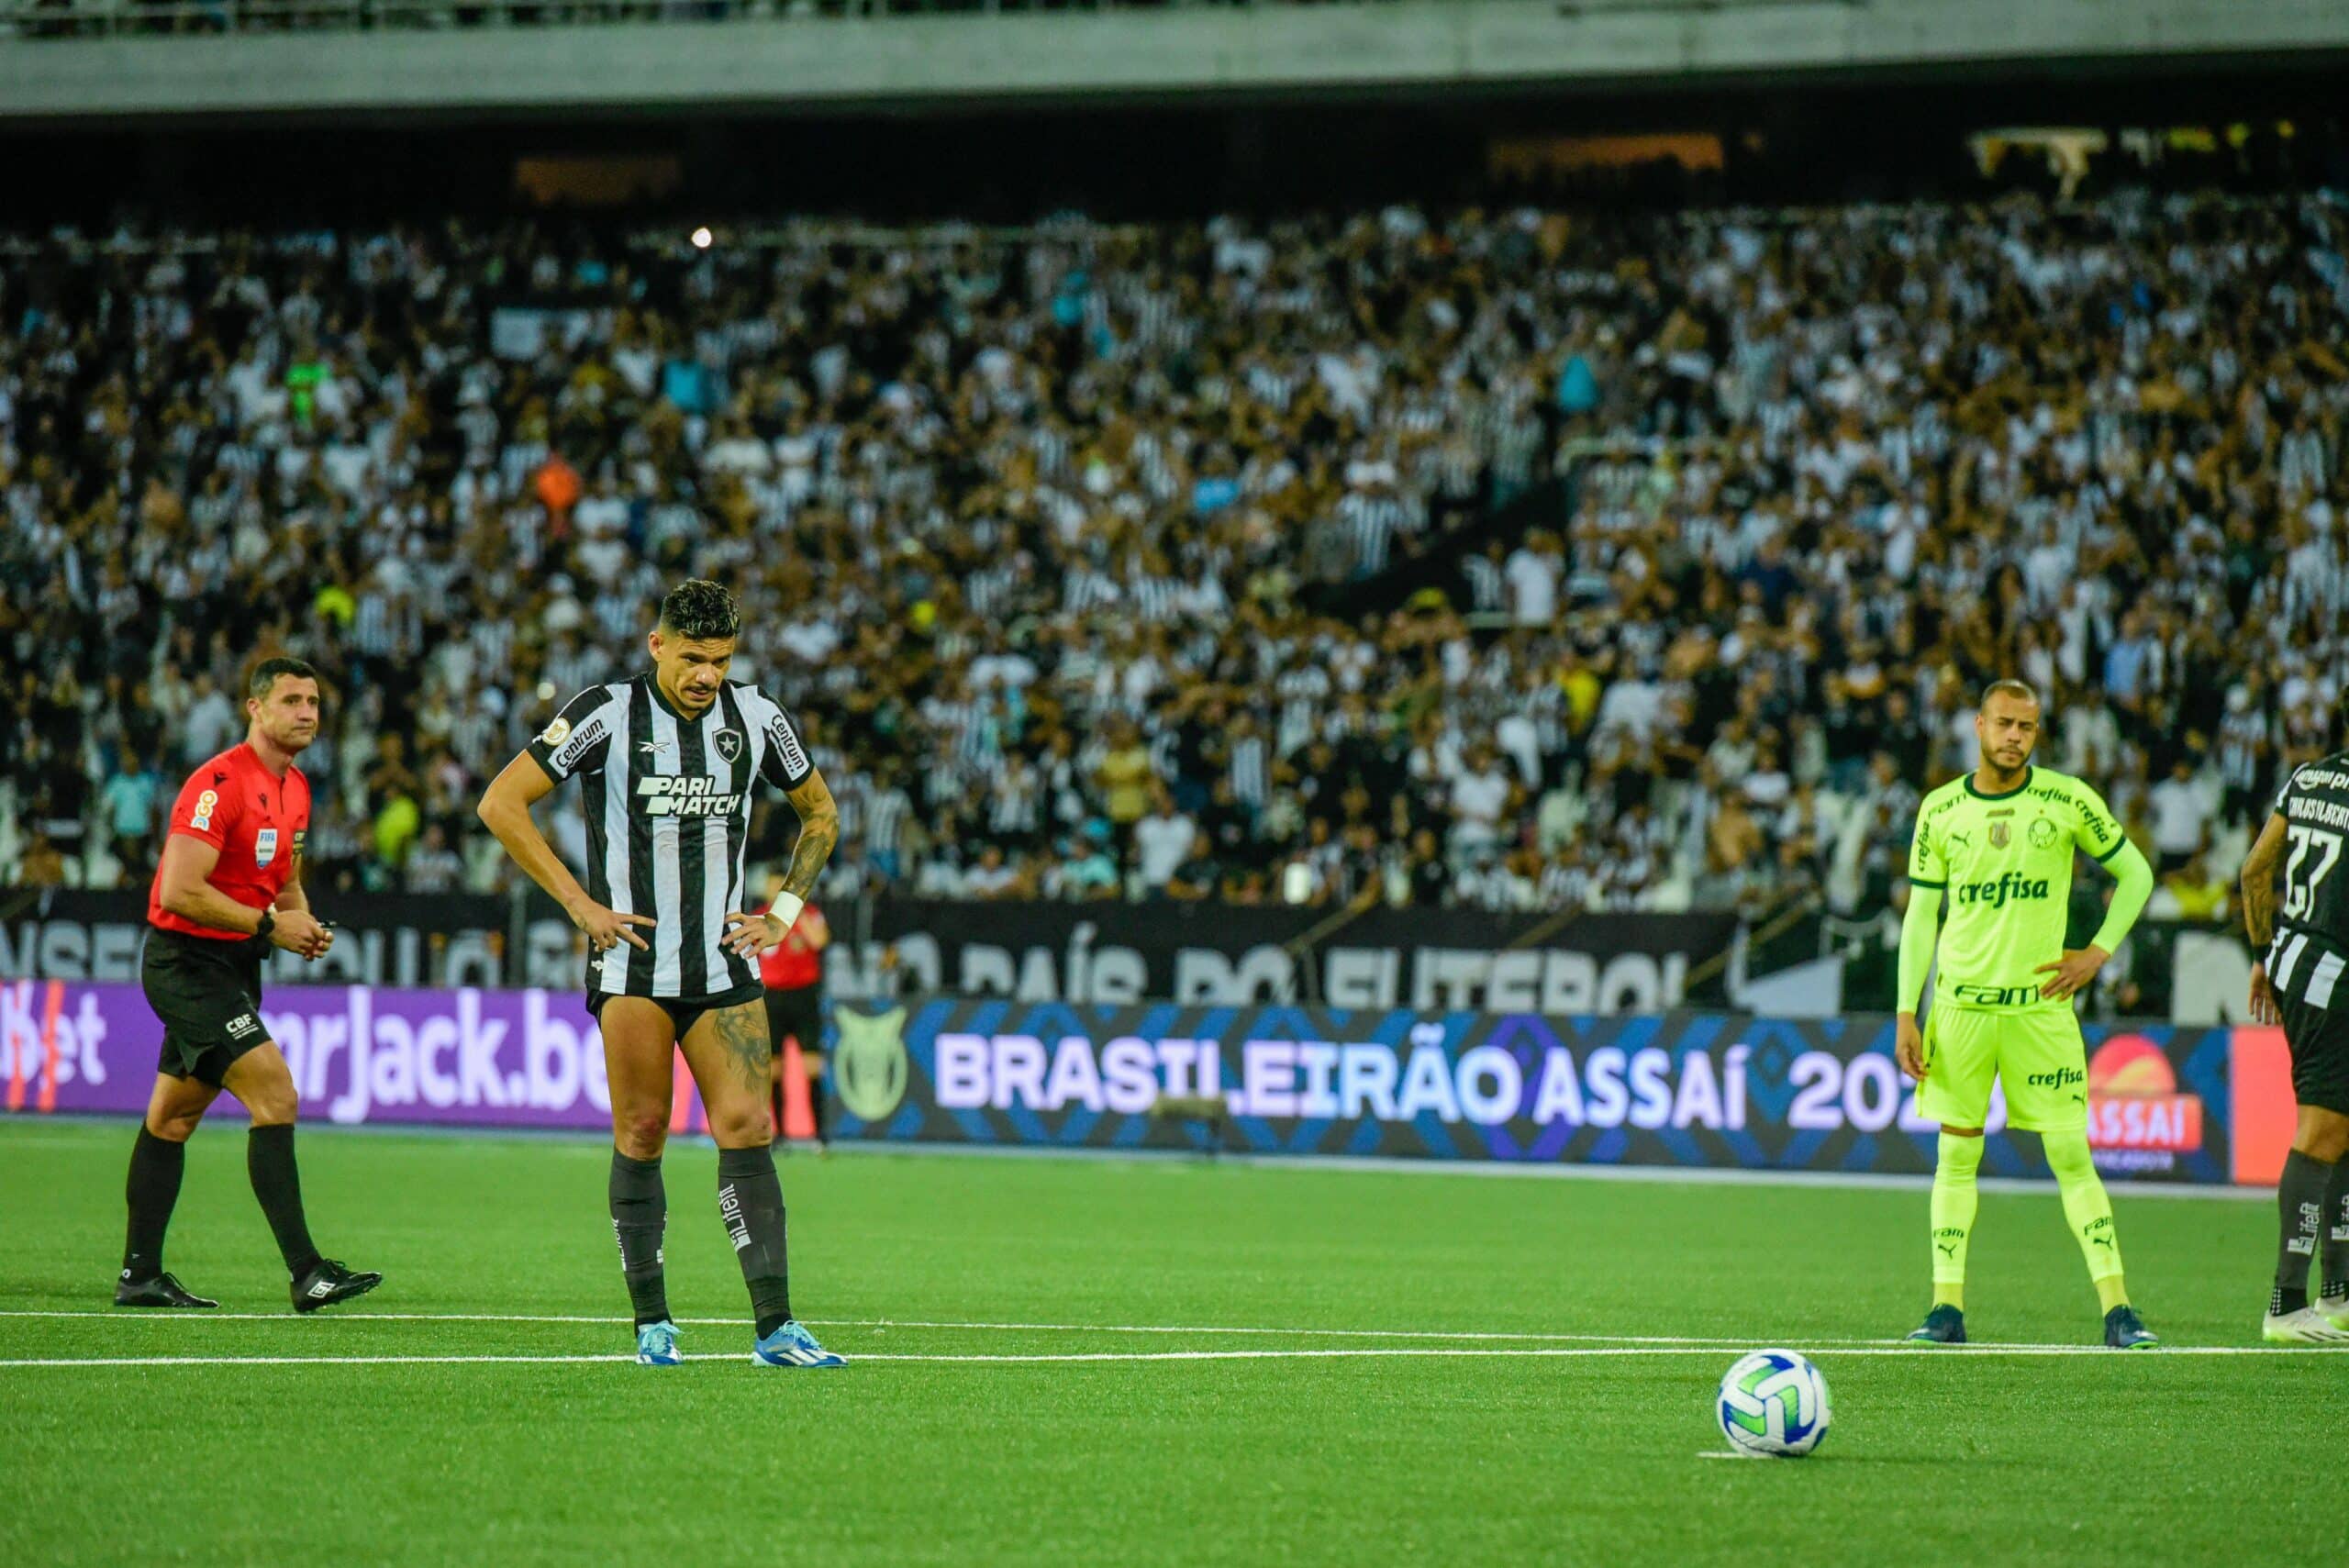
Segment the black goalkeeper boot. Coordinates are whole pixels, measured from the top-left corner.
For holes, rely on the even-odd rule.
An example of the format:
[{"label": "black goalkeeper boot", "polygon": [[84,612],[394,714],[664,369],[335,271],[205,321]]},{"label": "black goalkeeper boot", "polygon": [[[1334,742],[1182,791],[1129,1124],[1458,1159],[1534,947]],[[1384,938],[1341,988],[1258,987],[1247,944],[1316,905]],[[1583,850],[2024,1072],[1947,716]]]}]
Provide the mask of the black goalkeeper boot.
[{"label": "black goalkeeper boot", "polygon": [[162,1273],[144,1280],[118,1279],[114,1296],[114,1305],[119,1307],[180,1309],[213,1309],[218,1307],[218,1301],[195,1296],[184,1289],[172,1273]]},{"label": "black goalkeeper boot", "polygon": [[292,1282],[290,1292],[295,1311],[307,1313],[365,1294],[382,1284],[383,1274],[373,1272],[354,1272],[340,1262],[322,1258],[301,1277]]}]

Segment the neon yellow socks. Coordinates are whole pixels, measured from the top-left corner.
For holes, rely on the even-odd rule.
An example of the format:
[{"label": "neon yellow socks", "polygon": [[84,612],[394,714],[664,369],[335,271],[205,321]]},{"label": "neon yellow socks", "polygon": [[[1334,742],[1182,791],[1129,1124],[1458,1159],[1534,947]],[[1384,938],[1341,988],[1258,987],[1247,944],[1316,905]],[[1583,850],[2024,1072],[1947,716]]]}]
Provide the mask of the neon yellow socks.
[{"label": "neon yellow socks", "polygon": [[1932,1262],[1935,1305],[1962,1306],[1968,1245],[1978,1206],[1977,1178],[1985,1142],[1980,1136],[1964,1137],[1943,1132],[1939,1136],[1935,1174],[1931,1195]]},{"label": "neon yellow socks", "polygon": [[[2050,1132],[2043,1135],[2043,1145],[2058,1186],[2066,1217],[2101,1298],[2108,1294],[2107,1281],[2118,1281],[2123,1271],[2109,1195],[2095,1170],[2087,1140],[2083,1132]],[[2114,1291],[2106,1307],[2125,1303],[2125,1292]]]}]

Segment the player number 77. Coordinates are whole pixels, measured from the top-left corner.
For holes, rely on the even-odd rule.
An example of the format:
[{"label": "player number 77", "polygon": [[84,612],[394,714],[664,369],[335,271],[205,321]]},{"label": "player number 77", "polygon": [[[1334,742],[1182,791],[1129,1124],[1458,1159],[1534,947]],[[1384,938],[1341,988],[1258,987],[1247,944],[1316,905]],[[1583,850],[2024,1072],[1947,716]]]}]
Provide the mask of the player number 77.
[{"label": "player number 77", "polygon": [[[2306,919],[2314,906],[2316,892],[2339,860],[2343,847],[2343,836],[2331,830],[2295,825],[2287,830],[2291,853],[2286,868],[2282,913],[2287,918]],[[2319,853],[2318,862],[2303,882],[2300,872],[2312,849]]]}]

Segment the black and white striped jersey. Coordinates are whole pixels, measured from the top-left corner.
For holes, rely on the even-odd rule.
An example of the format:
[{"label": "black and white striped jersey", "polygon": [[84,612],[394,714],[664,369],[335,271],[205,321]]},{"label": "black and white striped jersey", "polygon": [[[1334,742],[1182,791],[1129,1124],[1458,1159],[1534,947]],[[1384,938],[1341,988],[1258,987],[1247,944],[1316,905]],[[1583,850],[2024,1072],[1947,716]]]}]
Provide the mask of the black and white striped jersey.
[{"label": "black and white striped jersey", "polygon": [[[2267,960],[2269,978],[2277,995],[2328,1009],[2349,961],[2349,869],[2342,865],[2349,838],[2349,751],[2301,766],[2286,782],[2276,799],[2274,812],[2285,819],[2287,833],[2276,934]],[[2341,997],[2349,1005],[2349,989]]]},{"label": "black and white striped jersey", "polygon": [[754,780],[788,792],[815,772],[786,710],[749,683],[728,682],[703,717],[690,719],[670,706],[650,673],[582,691],[527,748],[552,781],[581,778],[588,848],[584,884],[590,897],[618,913],[651,915],[647,951],[625,941],[589,958],[586,983],[590,992],[665,998],[715,995],[758,983],[755,964],[722,948],[725,915],[751,907],[744,869]]}]

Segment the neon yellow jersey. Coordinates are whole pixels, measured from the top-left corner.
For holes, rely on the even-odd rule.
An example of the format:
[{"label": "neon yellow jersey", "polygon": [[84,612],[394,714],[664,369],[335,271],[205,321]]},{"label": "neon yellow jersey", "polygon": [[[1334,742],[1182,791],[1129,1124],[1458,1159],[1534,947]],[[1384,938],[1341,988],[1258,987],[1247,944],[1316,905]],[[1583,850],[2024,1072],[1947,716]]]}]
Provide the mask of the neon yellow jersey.
[{"label": "neon yellow jersey", "polygon": [[2032,767],[2019,788],[1998,795],[1980,793],[1970,773],[1933,791],[1920,803],[1908,872],[1916,897],[1945,889],[1947,900],[1938,941],[1935,1000],[1961,1007],[2013,1008],[2071,1005],[2041,1000],[2039,966],[2062,959],[2076,849],[2108,862],[2127,842],[2112,813],[2096,791],[2076,777]]}]

